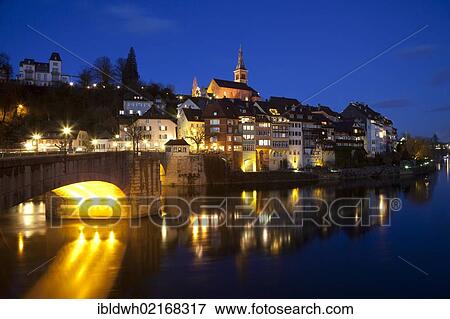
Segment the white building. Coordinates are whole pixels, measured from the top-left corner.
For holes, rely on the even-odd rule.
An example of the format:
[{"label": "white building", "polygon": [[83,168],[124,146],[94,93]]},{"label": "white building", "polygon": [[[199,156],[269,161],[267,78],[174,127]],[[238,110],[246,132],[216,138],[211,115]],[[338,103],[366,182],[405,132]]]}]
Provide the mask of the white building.
[{"label": "white building", "polygon": [[303,154],[302,131],[302,121],[295,116],[298,114],[292,113],[289,116],[289,129],[288,127],[289,142],[288,163],[289,167],[295,169],[299,169],[303,167]]},{"label": "white building", "polygon": [[31,85],[44,86],[50,86],[57,85],[63,83],[69,84],[69,75],[62,75],[62,61],[58,52],[53,52],[50,57],[49,62],[38,62],[33,59],[25,59],[20,62],[19,67],[19,71],[18,80],[22,81],[23,83]]},{"label": "white building", "polygon": [[[160,110],[156,106],[152,106],[148,111],[141,116],[132,116],[128,118],[128,125],[123,120],[119,128],[119,141],[132,142],[133,138],[133,134],[129,131],[133,129],[139,131],[139,136],[134,135],[139,141],[139,149],[144,151],[147,150],[155,150],[160,151],[164,150],[164,145],[170,140],[177,138],[177,125],[174,121],[174,118]],[[127,143],[128,147],[131,146],[131,143]]]},{"label": "white building", "polygon": [[138,115],[138,116],[142,115],[148,111],[154,103],[152,101],[140,95],[135,94],[125,95],[123,102],[123,109],[119,111],[119,115]]},{"label": "white building", "polygon": [[391,151],[392,145],[396,137],[396,130],[392,125],[392,121],[383,116],[379,113],[371,109],[368,105],[360,103],[350,103],[342,113],[344,118],[355,118],[360,120],[366,125],[364,127],[366,134],[364,141],[364,147],[368,155],[372,157],[378,154]]}]

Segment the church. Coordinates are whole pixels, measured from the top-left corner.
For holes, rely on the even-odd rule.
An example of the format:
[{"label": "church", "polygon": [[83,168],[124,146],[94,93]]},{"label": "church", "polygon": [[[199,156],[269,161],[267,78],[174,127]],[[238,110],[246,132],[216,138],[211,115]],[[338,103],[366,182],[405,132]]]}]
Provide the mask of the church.
[{"label": "church", "polygon": [[238,53],[238,59],[236,67],[234,71],[234,81],[219,79],[212,79],[205,93],[198,86],[197,80],[194,77],[192,92],[192,96],[197,97],[206,95],[212,98],[219,99],[227,98],[230,99],[240,99],[246,101],[259,101],[260,99],[259,93],[248,85],[248,71],[245,67],[242,46]]}]

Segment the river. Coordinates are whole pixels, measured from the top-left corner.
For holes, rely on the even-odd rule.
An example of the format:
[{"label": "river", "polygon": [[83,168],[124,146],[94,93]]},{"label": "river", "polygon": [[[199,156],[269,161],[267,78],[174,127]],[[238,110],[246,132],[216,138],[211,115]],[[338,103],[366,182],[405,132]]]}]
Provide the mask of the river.
[{"label": "river", "polygon": [[[59,227],[50,227],[45,218],[45,202],[41,197],[28,201],[0,214],[0,298],[99,298],[103,297],[174,298],[442,298],[450,297],[450,181],[449,162],[441,162],[436,173],[400,181],[364,181],[321,186],[283,187],[276,189],[219,189],[183,194],[188,200],[197,196],[229,196],[253,208],[259,223],[252,223],[242,219],[236,207],[226,206],[227,224],[222,226],[222,216],[217,213],[200,210],[196,216],[190,216],[188,225],[174,228],[164,221],[162,228],[147,219],[121,221],[113,225],[102,223],[86,225],[76,221],[66,221]],[[296,202],[311,198],[327,203],[342,197],[365,198],[370,201],[359,208],[345,208],[342,214],[344,222],[366,220],[363,224],[352,225],[331,223],[321,227],[312,222],[293,222],[282,215],[283,207],[292,211]],[[185,190],[165,189],[165,196],[178,195]],[[395,210],[390,199],[395,199]],[[276,200],[267,205],[269,198]]]}]

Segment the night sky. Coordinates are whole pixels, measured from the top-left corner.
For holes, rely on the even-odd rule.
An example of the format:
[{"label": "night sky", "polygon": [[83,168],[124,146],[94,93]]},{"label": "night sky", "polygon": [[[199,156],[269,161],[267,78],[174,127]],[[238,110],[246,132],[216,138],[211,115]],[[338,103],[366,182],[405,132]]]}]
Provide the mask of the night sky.
[{"label": "night sky", "polygon": [[[63,62],[63,73],[76,74],[85,64],[66,51],[28,28],[27,23],[82,58],[91,62],[100,56],[109,56],[113,61],[127,55],[130,45],[135,47],[140,75],[142,80],[174,85],[178,93],[190,93],[193,76],[197,77],[200,85],[206,86],[212,77],[231,79],[236,62],[239,45],[243,45],[245,62],[249,72],[249,84],[267,98],[272,95],[294,97],[304,100],[397,43],[402,43],[308,101],[311,104],[325,104],[340,112],[350,101],[364,101],[392,119],[401,132],[430,136],[435,132],[443,140],[450,140],[450,0],[432,1],[360,1],[230,1],[170,0],[129,2],[121,1],[66,1],[56,0],[0,1],[0,52],[9,53],[16,73],[20,59],[33,58],[39,61],[46,61],[54,50],[60,52]],[[409,36],[422,28],[420,32],[405,40]]]}]

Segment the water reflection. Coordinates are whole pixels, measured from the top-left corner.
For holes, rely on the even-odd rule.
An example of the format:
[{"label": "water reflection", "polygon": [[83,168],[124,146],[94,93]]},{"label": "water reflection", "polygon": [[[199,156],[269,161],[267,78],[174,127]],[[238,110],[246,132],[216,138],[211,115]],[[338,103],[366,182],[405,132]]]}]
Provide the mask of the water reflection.
[{"label": "water reflection", "polygon": [[[9,297],[72,298],[182,296],[183,287],[179,283],[198,281],[199,285],[231,260],[235,272],[228,270],[229,281],[246,278],[256,257],[259,267],[288,259],[290,254],[297,254],[318,240],[331,240],[341,234],[353,239],[358,239],[368,232],[382,229],[393,213],[386,199],[403,196],[408,202],[424,204],[432,199],[431,193],[436,185],[436,177],[431,176],[399,182],[372,181],[376,185],[369,187],[362,182],[325,186],[312,186],[273,190],[237,190],[233,189],[205,190],[200,193],[212,196],[221,196],[225,194],[238,200],[241,205],[255,210],[259,227],[242,218],[246,212],[234,206],[229,207],[227,221],[231,227],[223,227],[225,220],[219,211],[211,212],[201,209],[191,216],[187,225],[174,229],[164,217],[159,228],[148,220],[134,221],[142,224],[138,227],[130,226],[130,220],[111,226],[100,224],[95,227],[87,227],[75,222],[64,223],[61,228],[48,228],[45,219],[45,206],[43,201],[26,202],[16,207],[7,214],[0,217],[4,239],[0,247],[0,256],[4,266],[0,276],[0,296]],[[289,210],[310,197],[316,197],[327,202],[342,197],[357,197],[370,198],[369,202],[357,208],[351,207],[341,211],[340,216],[345,222],[366,221],[371,227],[348,227],[331,225],[319,228],[312,222],[305,223],[300,227],[280,227],[280,225],[288,226],[290,222],[281,212],[281,203]],[[167,189],[166,194],[174,195],[181,194],[188,200],[200,194],[182,189]],[[312,260],[306,259],[301,262],[308,264]],[[252,290],[250,285],[243,288]],[[268,202],[268,198],[278,199]]]},{"label": "water reflection", "polygon": [[[63,245],[52,260],[50,265],[43,275],[38,274],[39,279],[26,294],[25,297],[30,298],[103,298],[107,297],[116,278],[121,265],[126,246],[121,240],[117,238],[116,230],[111,230],[100,228],[96,229],[94,228],[86,229],[80,225],[78,228],[78,237]],[[75,231],[76,227],[71,227],[65,235],[71,237],[75,236]],[[34,269],[27,274],[34,275]],[[120,238],[126,234],[120,233]],[[126,230],[126,227],[120,230]]]}]

